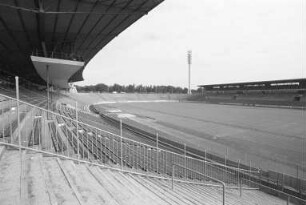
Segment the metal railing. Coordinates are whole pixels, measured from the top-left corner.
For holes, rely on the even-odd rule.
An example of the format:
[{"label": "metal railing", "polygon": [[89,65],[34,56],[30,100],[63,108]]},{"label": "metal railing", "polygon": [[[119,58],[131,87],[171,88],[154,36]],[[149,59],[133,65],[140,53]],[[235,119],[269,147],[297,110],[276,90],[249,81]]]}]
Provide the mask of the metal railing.
[{"label": "metal railing", "polygon": [[[77,116],[81,112],[77,109],[73,109],[62,105],[57,106],[59,113],[53,112],[26,102],[1,95],[10,101],[8,112],[4,115],[8,119],[7,123],[2,124],[1,128],[2,132],[1,139],[12,143],[19,142],[15,136],[21,136],[21,141],[28,142],[24,144],[28,146],[38,145],[38,149],[43,149],[63,155],[76,157],[78,159],[94,160],[103,163],[110,163],[114,166],[120,166],[122,169],[128,167],[141,172],[148,171],[158,173],[171,177],[173,163],[188,167],[211,176],[225,181],[230,184],[238,184],[238,178],[242,178],[245,184],[248,185],[248,179],[244,172],[249,173],[250,170],[244,170],[230,169],[215,163],[195,158],[165,150],[157,146],[152,146],[133,139],[127,138],[90,125]],[[197,179],[192,174],[180,173],[187,179]],[[13,130],[17,127],[21,129],[22,134],[19,134]],[[21,117],[22,123],[17,120],[16,115]],[[20,108],[16,107],[17,102],[20,102]],[[25,129],[26,126],[31,127],[32,130]],[[18,114],[17,110],[20,110],[20,114]],[[250,171],[252,173],[257,171]]]},{"label": "metal railing", "polygon": [[206,178],[207,178],[221,184],[222,186],[222,205],[225,205],[225,194],[226,186],[224,182],[222,181],[209,176],[196,171],[179,165],[175,164],[173,164],[172,167],[172,182],[171,180],[172,185],[172,189],[174,189],[174,181],[175,171],[175,167],[179,167],[192,172],[205,177]]},{"label": "metal railing", "polygon": [[[213,177],[218,178],[232,184],[238,184],[238,180],[242,179],[247,186],[249,180],[247,175],[247,173],[258,174],[258,170],[248,170],[240,168],[231,167],[227,166],[217,163],[195,158],[159,148],[158,146],[154,146],[146,144],[136,140],[130,139],[108,132],[104,130],[98,129],[98,132],[102,132],[108,135],[106,139],[115,144],[120,144],[120,149],[113,150],[112,147],[109,151],[114,153],[116,157],[123,160],[125,159],[131,161],[130,166],[134,168],[139,168],[135,162],[130,160],[130,158],[136,158],[150,165],[142,165],[142,169],[144,168],[149,171],[153,171],[158,173],[165,174],[171,176],[172,163],[174,163],[193,168],[197,167],[197,171],[210,175]],[[75,119],[76,115],[74,114],[76,113],[75,109],[65,106],[61,106],[60,110],[61,114],[66,115],[70,120]],[[89,132],[95,133],[97,128],[90,125],[84,122],[80,122],[79,120],[76,120],[84,132],[83,134]],[[139,156],[139,149],[145,149],[142,152],[144,159]],[[193,178],[192,174],[184,177],[187,178]],[[121,150],[121,144],[129,147],[128,148],[124,147]],[[125,165],[128,163],[120,163]],[[85,136],[86,140],[89,137]],[[122,153],[125,156],[121,157]],[[95,135],[91,136],[95,138]],[[131,151],[128,154],[127,151]],[[104,138],[103,134],[101,137]],[[79,119],[82,121],[83,119]],[[137,153],[133,154],[130,153]]]},{"label": "metal railing", "polygon": [[52,58],[68,60],[77,61],[83,62],[85,60],[80,56],[72,53],[62,52],[46,51],[46,53],[42,50],[40,50],[36,49],[36,50],[32,52],[33,57],[34,56],[43,57]]}]

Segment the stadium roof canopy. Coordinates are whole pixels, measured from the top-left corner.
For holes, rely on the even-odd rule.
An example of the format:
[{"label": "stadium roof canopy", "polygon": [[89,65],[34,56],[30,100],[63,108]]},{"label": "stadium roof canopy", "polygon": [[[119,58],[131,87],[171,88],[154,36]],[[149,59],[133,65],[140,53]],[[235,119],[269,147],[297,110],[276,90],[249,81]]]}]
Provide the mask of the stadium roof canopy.
[{"label": "stadium roof canopy", "polygon": [[220,84],[202,85],[197,86],[206,89],[204,90],[212,91],[216,91],[237,90],[264,90],[285,89],[306,89],[306,78],[301,78],[299,79],[294,79],[278,80],[264,81],[248,82],[234,83]]},{"label": "stadium roof canopy", "polygon": [[[85,62],[85,65],[108,43],[128,27],[164,0],[1,0],[0,5],[0,69],[3,71],[13,75],[17,75],[40,84],[44,83],[35,70],[30,58],[31,55],[46,57],[52,57],[64,59],[77,59]],[[69,78],[69,82],[74,82],[83,80],[82,74],[84,66]]]}]

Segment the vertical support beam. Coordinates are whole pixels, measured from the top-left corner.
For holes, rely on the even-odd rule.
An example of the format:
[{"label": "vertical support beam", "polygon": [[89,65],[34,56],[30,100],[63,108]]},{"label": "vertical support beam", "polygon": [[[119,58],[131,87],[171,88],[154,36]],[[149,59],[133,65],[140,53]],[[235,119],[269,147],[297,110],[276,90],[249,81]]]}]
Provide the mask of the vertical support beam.
[{"label": "vertical support beam", "polygon": [[251,169],[252,171],[251,166],[251,159],[249,162],[249,185],[251,188]]},{"label": "vertical support beam", "polygon": [[225,190],[226,188],[224,183],[222,183],[223,190],[222,199],[222,204],[225,205]]},{"label": "vertical support beam", "polygon": [[[50,108],[50,100],[49,85],[49,65],[46,65],[46,69],[47,81],[47,109],[49,112]],[[48,113],[47,115],[47,120],[48,118]]]},{"label": "vertical support beam", "polygon": [[296,189],[300,192],[298,193],[301,193],[301,189],[299,177],[299,165],[296,166],[296,171],[297,185]]},{"label": "vertical support beam", "polygon": [[175,171],[175,167],[176,166],[172,165],[172,184],[171,182],[172,191],[174,188],[174,177]]},{"label": "vertical support beam", "polygon": [[69,141],[67,133],[66,136],[66,145],[67,143],[66,148],[68,158],[69,156],[69,150],[70,152],[69,147]]},{"label": "vertical support beam", "polygon": [[12,127],[11,116],[10,118],[12,111],[13,113],[12,107],[13,109],[13,100],[10,100],[10,111],[8,117],[9,124],[10,132],[11,143],[13,143],[13,133],[12,135],[13,131],[12,133]]},{"label": "vertical support beam", "polygon": [[159,166],[159,147],[158,149],[159,145],[159,136],[157,132],[156,135],[156,169],[158,174]]},{"label": "vertical support beam", "polygon": [[284,191],[284,173],[280,173],[282,174],[282,191]]},{"label": "vertical support beam", "polygon": [[[19,151],[20,159],[20,167],[21,172],[20,175],[20,200],[22,196],[22,189],[23,183],[22,185],[23,173],[22,160],[21,143],[20,126],[20,120],[19,99],[19,77],[17,76],[15,77],[16,91],[17,108],[17,122],[18,138]],[[13,143],[12,140],[11,143]]]},{"label": "vertical support beam", "polygon": [[227,176],[228,174],[227,162],[228,158],[228,147],[226,147],[225,163],[225,178],[224,182],[227,181],[228,183],[228,178],[231,176]]},{"label": "vertical support beam", "polygon": [[[187,168],[187,157],[186,144],[184,144],[184,167]],[[187,179],[187,169],[183,169],[186,171],[184,171],[185,179]]]},{"label": "vertical support beam", "polygon": [[80,156],[79,151],[80,151],[79,138],[79,133],[78,118],[77,104],[77,100],[75,103],[75,110],[76,114],[75,112],[76,118],[76,131],[77,145],[77,159],[79,160],[80,157],[78,156]]},{"label": "vertical support beam", "polygon": [[191,82],[191,76],[190,78],[191,72],[191,64],[192,56],[192,52],[190,49],[187,54],[188,62],[188,93],[190,96],[191,92],[191,88],[190,86]]},{"label": "vertical support beam", "polygon": [[290,203],[290,196],[288,194],[287,199],[287,203],[285,204],[289,205]]},{"label": "vertical support beam", "polygon": [[122,142],[123,144],[122,135],[122,119],[120,119],[120,156],[121,164],[120,162],[121,166],[121,169],[123,169],[123,146]]},{"label": "vertical support beam", "polygon": [[206,174],[206,170],[207,156],[207,152],[205,148],[204,153],[204,174]]},{"label": "vertical support beam", "polygon": [[240,182],[239,185],[240,197],[242,197],[242,182]]},{"label": "vertical support beam", "polygon": [[239,186],[240,180],[240,160],[238,160],[238,163],[237,168],[238,166],[237,173],[238,171],[237,176],[237,186]]},{"label": "vertical support beam", "polygon": [[191,92],[191,90],[190,86],[191,88],[190,83],[191,85],[190,80],[191,82],[190,75],[191,70],[190,72],[191,69],[191,65],[189,64],[188,64],[188,93],[190,96]]},{"label": "vertical support beam", "polygon": [[20,125],[20,115],[19,100],[19,78],[17,75],[15,78],[16,88],[16,92],[17,108],[17,122],[18,138],[18,142],[19,146],[20,158],[21,156],[21,140]]},{"label": "vertical support beam", "polygon": [[86,140],[87,154],[87,160],[89,161],[90,150],[89,149],[89,141],[88,137],[89,139],[88,131],[86,131],[86,138],[87,142]]}]

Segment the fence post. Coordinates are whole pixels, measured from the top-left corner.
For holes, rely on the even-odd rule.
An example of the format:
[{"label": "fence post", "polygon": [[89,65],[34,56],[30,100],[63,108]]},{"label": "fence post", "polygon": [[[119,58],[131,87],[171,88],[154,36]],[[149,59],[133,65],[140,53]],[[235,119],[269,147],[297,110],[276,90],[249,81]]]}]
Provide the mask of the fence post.
[{"label": "fence post", "polygon": [[204,153],[204,174],[206,174],[206,167],[207,157],[207,153],[205,148]]},{"label": "fence post", "polygon": [[[18,138],[19,149],[20,161],[21,172],[20,179],[20,199],[22,196],[22,184],[23,174],[22,159],[21,144],[20,127],[20,120],[19,111],[20,113],[19,106],[19,77],[17,76],[15,76],[16,92],[17,108],[17,122]],[[13,143],[13,141],[10,142]],[[4,136],[3,137],[4,139]]]},{"label": "fence post", "polygon": [[122,119],[120,119],[120,155],[121,165],[121,169],[123,169],[123,147],[121,146],[123,146],[122,142],[123,144],[122,135]]},{"label": "fence post", "polygon": [[251,159],[249,162],[249,185],[251,188]]},{"label": "fence post", "polygon": [[225,159],[224,164],[225,162],[225,173],[224,171],[225,177],[224,182],[227,181],[228,183],[228,178],[231,176],[227,176],[228,172],[227,164],[228,152],[228,147],[226,147],[226,152]]},{"label": "fence post", "polygon": [[95,156],[96,154],[96,158],[97,160],[99,155],[98,154],[99,151],[98,146],[98,139],[97,141],[98,137],[98,132],[96,128],[95,131],[95,141],[96,149]]},{"label": "fence post", "polygon": [[21,156],[21,143],[20,128],[20,117],[19,102],[19,77],[17,76],[15,77],[16,87],[16,92],[17,108],[17,122],[18,136],[18,140],[19,146],[20,158]]},{"label": "fence post", "polygon": [[238,174],[237,179],[237,186],[239,186],[240,180],[240,160],[238,160],[238,166],[237,164],[238,169],[237,170]]},{"label": "fence post", "polygon": [[287,205],[291,204],[290,203],[290,196],[288,194],[287,199]]},{"label": "fence post", "polygon": [[175,167],[176,166],[172,165],[172,191],[174,188],[174,177],[175,171]]},{"label": "fence post", "polygon": [[13,143],[12,129],[11,117],[10,116],[12,111],[12,107],[11,106],[11,110],[8,115],[9,126],[10,132],[11,143]]},{"label": "fence post", "polygon": [[242,185],[241,180],[239,186],[240,193],[240,197],[242,197]]},{"label": "fence post", "polygon": [[259,176],[259,184],[258,182],[259,186],[259,190],[260,189],[262,182],[261,178],[262,180],[262,172],[260,167],[258,168]]},{"label": "fence post", "polygon": [[146,160],[146,170],[148,174],[149,168],[149,148],[147,145],[146,150],[146,157],[147,155]]},{"label": "fence post", "polygon": [[87,142],[86,140],[87,154],[87,160],[89,161],[90,150],[89,145],[89,138],[88,140],[89,136],[88,131],[86,131],[86,138]]},{"label": "fence post", "polygon": [[[80,156],[79,158],[80,153],[78,152],[80,152],[79,137],[79,133],[78,118],[77,105],[77,101],[75,101],[75,105],[76,119],[76,130],[77,146],[77,156],[78,162],[79,164],[79,160]],[[73,139],[72,137],[72,142],[73,140]],[[73,134],[71,135],[73,136]]]},{"label": "fence post", "polygon": [[[184,144],[184,159],[185,163],[184,161],[185,164],[184,165],[186,169],[187,167],[187,157],[186,148],[186,144]],[[185,168],[184,170],[185,179],[187,179],[187,171]]]},{"label": "fence post", "polygon": [[282,191],[284,191],[284,173],[282,173]]},{"label": "fence post", "polygon": [[296,172],[297,170],[297,189],[301,195],[301,184],[299,178],[299,165],[295,166],[297,167]]},{"label": "fence post", "polygon": [[69,141],[67,131],[66,129],[66,145],[67,143],[66,147],[67,155],[69,158]]},{"label": "fence post", "polygon": [[[47,77],[46,75],[47,79],[47,109],[49,112],[50,108],[50,99],[49,84],[49,65],[47,65],[46,68],[46,73]],[[47,120],[48,118],[48,112],[47,114]]]},{"label": "fence post", "polygon": [[156,135],[156,166],[157,174],[159,169],[159,163],[158,165],[159,161],[159,148],[158,150],[159,144],[159,136],[157,132]]}]

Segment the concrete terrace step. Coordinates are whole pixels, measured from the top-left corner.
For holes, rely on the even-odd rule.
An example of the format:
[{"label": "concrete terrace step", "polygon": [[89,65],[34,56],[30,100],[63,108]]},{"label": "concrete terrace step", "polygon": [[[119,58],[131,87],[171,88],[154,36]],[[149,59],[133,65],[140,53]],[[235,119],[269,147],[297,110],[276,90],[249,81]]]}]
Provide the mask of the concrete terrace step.
[{"label": "concrete terrace step", "polygon": [[172,194],[172,195],[176,197],[180,196],[184,201],[184,203],[188,203],[185,201],[191,202],[191,204],[206,204],[206,201],[203,201],[199,200],[199,196],[201,195],[195,195],[189,194],[180,188],[177,188],[172,190],[171,187],[171,181],[159,180],[154,179],[152,178],[148,178],[148,179],[151,183],[156,185],[157,186],[161,188],[166,192],[168,192]]},{"label": "concrete terrace step", "polygon": [[81,203],[82,204],[114,204],[114,205],[118,204],[107,192],[97,181],[90,173],[87,169],[86,165],[80,164],[76,164],[71,161],[67,160],[61,160],[62,167],[69,176],[70,184],[73,189],[78,196]]},{"label": "concrete terrace step", "polygon": [[105,187],[109,192],[116,200],[119,204],[145,204],[144,200],[143,200],[138,196],[134,195],[130,190],[126,189],[117,181],[111,180],[113,178],[103,172],[105,171],[97,167],[92,167],[91,171],[97,178],[97,179],[101,185]]},{"label": "concrete terrace step", "polygon": [[21,174],[20,157],[19,152],[16,150],[12,150],[8,151],[5,151],[1,158],[0,159],[0,199],[1,205],[20,204],[20,178]]},{"label": "concrete terrace step", "polygon": [[140,196],[146,195],[151,202],[152,204],[152,201],[156,202],[156,204],[169,204],[169,203],[158,195],[157,195],[149,190],[148,189],[144,189],[144,187],[133,179],[129,174],[126,174],[118,172],[119,175],[122,175],[123,179],[124,182],[128,184],[128,183],[132,183],[131,184]]},{"label": "concrete terrace step", "polygon": [[46,181],[46,185],[49,193],[53,196],[54,196],[55,204],[69,204],[73,205],[75,204],[79,204],[79,202],[77,199],[75,194],[71,188],[68,181],[60,167],[56,159],[57,158],[48,157],[44,157],[42,165],[42,169],[44,170],[44,176]]},{"label": "concrete terrace step", "polygon": [[42,161],[43,159],[42,154],[36,153],[32,152],[34,153],[29,153],[25,155],[24,159],[23,178],[23,188],[24,204],[38,205],[43,204],[52,204],[51,198],[49,196],[48,190],[47,188],[43,170],[42,167]]},{"label": "concrete terrace step", "polygon": [[131,175],[134,180],[141,184],[152,192],[160,196],[165,200],[171,204],[194,204],[183,197],[182,196],[177,194],[170,190],[170,187],[167,189],[162,188],[143,177],[138,176],[134,175]]}]

